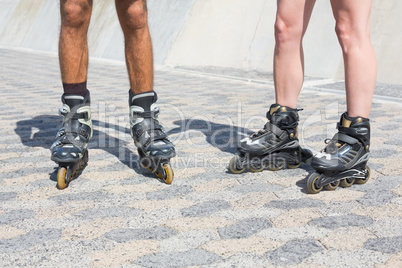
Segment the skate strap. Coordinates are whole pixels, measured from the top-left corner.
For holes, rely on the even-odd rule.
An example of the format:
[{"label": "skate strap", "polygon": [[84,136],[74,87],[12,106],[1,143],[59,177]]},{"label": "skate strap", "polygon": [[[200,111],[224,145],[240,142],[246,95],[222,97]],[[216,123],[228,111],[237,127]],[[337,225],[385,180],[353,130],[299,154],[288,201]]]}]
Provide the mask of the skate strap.
[{"label": "skate strap", "polygon": [[358,140],[354,138],[343,133],[338,132],[338,133],[335,134],[332,140],[336,140],[344,142],[348,144],[355,144],[359,141]]},{"label": "skate strap", "polygon": [[159,108],[158,110],[145,112],[133,111],[132,113],[133,117],[152,118],[154,118],[158,116],[160,111],[159,112]]},{"label": "skate strap", "polygon": [[167,138],[167,134],[165,132],[163,127],[155,120],[154,121],[152,125],[153,126],[146,124],[138,124],[134,126],[133,127],[132,131],[138,140],[144,133],[148,133],[150,136],[152,141],[153,140],[162,140],[166,138]]},{"label": "skate strap", "polygon": [[89,114],[90,113],[86,112],[74,113],[71,117],[71,112],[68,112],[64,110],[60,110],[59,114],[65,117],[69,115],[70,113],[71,118],[79,119],[83,119],[87,120],[90,119]]},{"label": "skate strap", "polygon": [[273,133],[277,136],[280,137],[284,132],[284,131],[275,125],[270,122],[268,122],[266,126],[266,129],[270,130]]}]

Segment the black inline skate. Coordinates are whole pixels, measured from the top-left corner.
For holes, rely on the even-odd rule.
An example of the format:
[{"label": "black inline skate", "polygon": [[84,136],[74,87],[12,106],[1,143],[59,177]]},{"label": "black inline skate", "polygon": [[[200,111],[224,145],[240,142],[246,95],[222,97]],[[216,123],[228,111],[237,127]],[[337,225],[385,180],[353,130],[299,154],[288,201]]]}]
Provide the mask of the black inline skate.
[{"label": "black inline skate", "polygon": [[324,188],[327,190],[335,190],[339,185],[342,187],[349,187],[354,184],[363,184],[367,182],[370,176],[370,170],[367,164],[370,155],[369,151],[370,143],[370,126],[369,119],[361,117],[349,117],[346,112],[341,117],[340,121],[337,125],[338,133],[335,134],[333,138],[325,141],[328,145],[321,152],[314,156],[311,162],[311,167],[318,171],[308,176],[307,183],[307,189],[308,193],[313,194],[319,193]]},{"label": "black inline skate", "polygon": [[174,174],[169,159],[175,156],[175,151],[174,144],[170,141],[166,132],[158,120],[158,116],[160,112],[159,108],[154,104],[157,100],[157,95],[154,91],[137,94],[134,95],[130,89],[129,94],[130,117],[131,135],[137,148],[140,158],[140,162],[143,167],[148,168],[151,172],[156,174],[158,178],[162,179],[167,184],[171,184],[173,180]]},{"label": "black inline skate", "polygon": [[239,174],[243,172],[248,168],[253,172],[259,172],[265,169],[267,164],[270,170],[275,171],[282,169],[286,164],[290,169],[298,168],[303,162],[307,162],[312,157],[312,153],[308,150],[303,149],[299,146],[298,135],[298,123],[299,119],[298,112],[301,110],[291,108],[277,104],[272,104],[266,116],[268,120],[263,129],[246,138],[239,141],[237,149],[239,153],[231,159],[229,164],[229,168],[232,173]]},{"label": "black inline skate", "polygon": [[57,178],[57,184],[59,189],[63,189],[67,187],[69,183],[84,167],[88,161],[88,145],[93,133],[92,126],[90,102],[90,94],[88,90],[84,97],[80,95],[69,95],[63,94],[62,99],[63,107],[59,109],[59,113],[63,118],[62,128],[58,131],[55,141],[50,148],[51,152],[51,160],[55,161],[59,166]]}]

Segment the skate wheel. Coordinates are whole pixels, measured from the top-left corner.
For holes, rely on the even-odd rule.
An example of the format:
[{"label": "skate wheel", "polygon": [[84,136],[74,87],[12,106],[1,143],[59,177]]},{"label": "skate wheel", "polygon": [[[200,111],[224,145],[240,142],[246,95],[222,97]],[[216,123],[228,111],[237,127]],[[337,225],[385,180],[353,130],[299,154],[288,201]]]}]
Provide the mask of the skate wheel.
[{"label": "skate wheel", "polygon": [[240,159],[241,161],[240,156],[235,155],[237,156],[232,157],[229,164],[229,169],[232,173],[236,174],[240,174],[244,172],[246,168],[247,167],[239,168]]},{"label": "skate wheel", "polygon": [[174,173],[170,164],[164,164],[163,167],[164,170],[166,175],[163,179],[166,184],[171,184],[173,180],[174,174]]},{"label": "skate wheel", "polygon": [[269,170],[274,171],[278,171],[282,169],[285,165],[285,162],[284,161],[280,163],[269,163],[268,166]]},{"label": "skate wheel", "polygon": [[67,185],[66,180],[66,175],[67,171],[66,167],[60,167],[58,171],[57,180],[57,185],[59,189],[63,189],[66,188]]},{"label": "skate wheel", "polygon": [[251,160],[250,165],[250,171],[254,172],[255,173],[263,171],[265,169],[266,165],[263,160],[258,158],[255,158]]},{"label": "skate wheel", "polygon": [[142,167],[150,169],[151,173],[152,172],[154,171],[151,171],[152,167],[151,166],[151,161],[147,158],[141,158],[140,161],[140,163]]},{"label": "skate wheel", "polygon": [[259,166],[251,165],[250,166],[250,171],[252,171],[254,173],[261,172],[265,169],[266,165],[264,163]]},{"label": "skate wheel", "polygon": [[355,180],[354,178],[348,178],[344,179],[340,181],[340,185],[342,188],[346,188],[350,187],[354,184]]},{"label": "skate wheel", "polygon": [[287,167],[291,169],[295,169],[300,167],[302,163],[302,162],[299,163],[294,165],[292,164],[287,163]]},{"label": "skate wheel", "polygon": [[338,181],[334,182],[324,186],[325,189],[329,191],[333,191],[334,190],[339,186],[340,182],[341,181]]},{"label": "skate wheel", "polygon": [[361,178],[356,179],[355,182],[357,184],[364,184],[369,180],[371,172],[370,173],[370,169],[367,165],[365,168],[366,170],[366,174],[364,179],[359,179]]},{"label": "skate wheel", "polygon": [[314,174],[310,174],[307,180],[307,192],[310,194],[315,194],[319,193],[322,189],[324,187],[317,187],[317,182],[320,177],[320,174],[316,173],[312,173]]}]

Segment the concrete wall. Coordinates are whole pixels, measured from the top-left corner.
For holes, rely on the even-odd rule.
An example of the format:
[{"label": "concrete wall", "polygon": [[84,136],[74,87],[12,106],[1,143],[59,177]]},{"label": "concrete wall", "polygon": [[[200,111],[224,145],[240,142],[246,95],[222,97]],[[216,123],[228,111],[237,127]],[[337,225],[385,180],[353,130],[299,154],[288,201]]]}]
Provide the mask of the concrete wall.
[{"label": "concrete wall", "polygon": [[[240,69],[247,71],[272,72],[272,57],[274,45],[273,26],[276,9],[276,0],[148,0],[150,28],[153,40],[155,61],[157,65],[197,67],[224,67]],[[0,0],[0,46],[18,47],[57,52],[59,25],[59,5],[57,0]],[[318,0],[304,41],[306,65],[306,75],[326,78],[343,79],[343,65],[341,52],[334,31],[334,23],[329,0]],[[377,79],[381,82],[402,84],[402,77],[399,73],[402,68],[402,53],[398,53],[402,43],[402,24],[398,22],[402,12],[402,1],[392,0],[374,1],[371,22],[372,41],[377,55],[379,71]],[[120,60],[124,60],[123,36],[118,23],[113,0],[95,0],[89,35],[90,56]]]}]

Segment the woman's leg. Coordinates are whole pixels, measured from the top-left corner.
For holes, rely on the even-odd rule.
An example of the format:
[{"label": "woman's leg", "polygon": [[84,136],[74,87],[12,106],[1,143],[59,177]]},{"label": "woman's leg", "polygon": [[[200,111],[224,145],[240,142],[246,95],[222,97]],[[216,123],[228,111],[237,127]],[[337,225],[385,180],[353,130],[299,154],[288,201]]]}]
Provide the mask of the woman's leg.
[{"label": "woman's leg", "polygon": [[331,0],[333,12],[336,22],[336,31],[343,54],[345,69],[345,82],[347,105],[347,111],[349,116],[354,117],[360,116],[368,119],[376,83],[377,69],[376,57],[370,40],[370,15],[372,4],[372,0]]},{"label": "woman's leg", "polygon": [[274,77],[276,98],[276,102],[281,105],[296,108],[298,96],[301,90],[304,78],[304,58],[303,53],[302,40],[308,25],[315,2],[315,0],[277,0],[277,12],[275,26],[275,38],[276,42],[274,56]]}]

